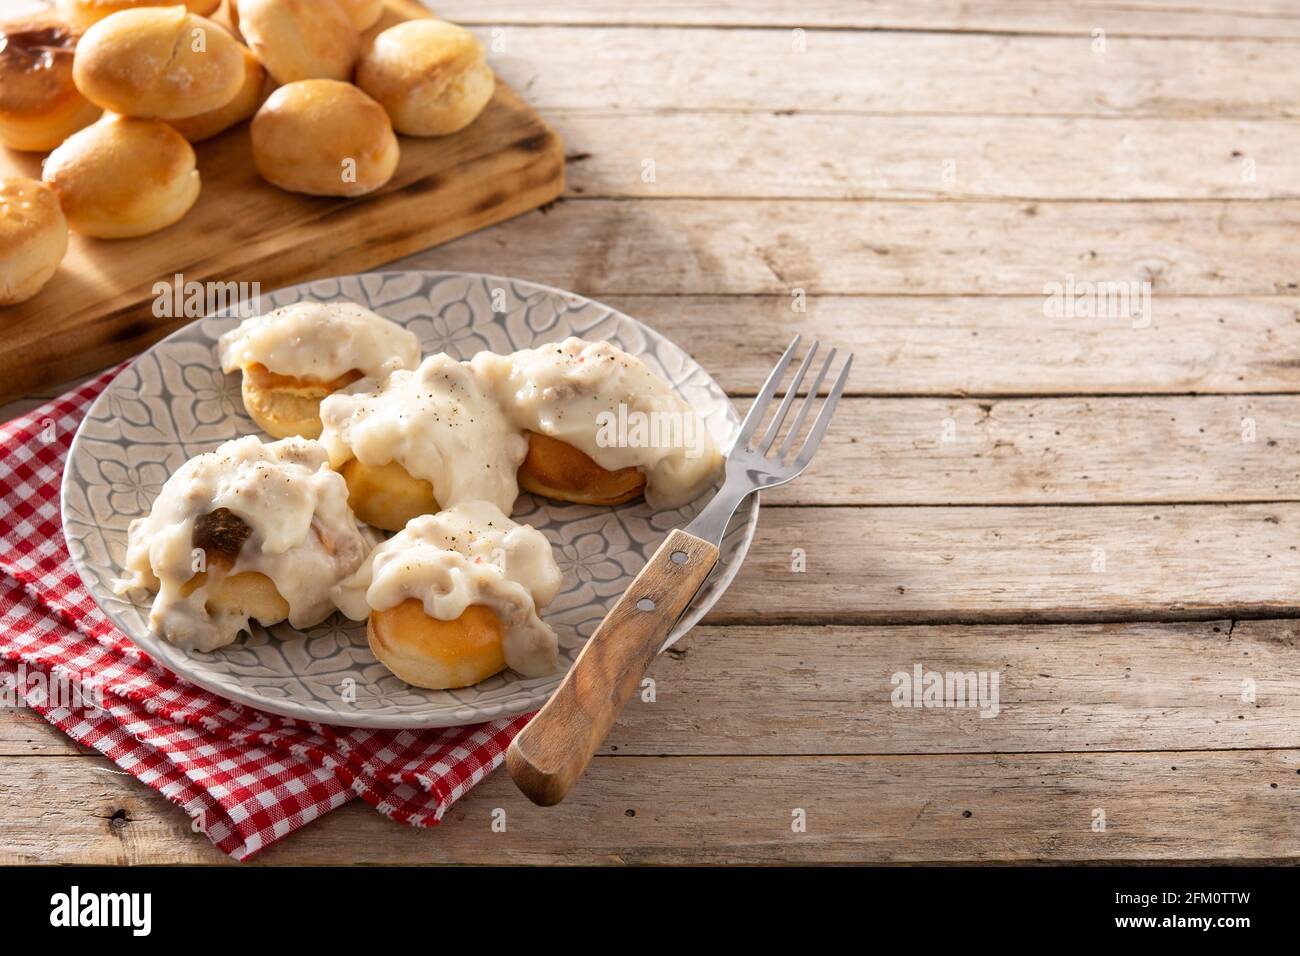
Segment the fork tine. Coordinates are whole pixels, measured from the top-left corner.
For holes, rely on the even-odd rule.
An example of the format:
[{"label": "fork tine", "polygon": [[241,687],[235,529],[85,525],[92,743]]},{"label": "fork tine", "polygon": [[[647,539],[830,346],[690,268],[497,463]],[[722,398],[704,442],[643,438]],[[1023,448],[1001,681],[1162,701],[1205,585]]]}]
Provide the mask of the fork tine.
[{"label": "fork tine", "polygon": [[801,340],[801,336],[796,335],[769,375],[743,422],[735,443],[734,448],[743,449],[747,447],[750,438],[764,416],[772,396]]},{"label": "fork tine", "polygon": [[813,457],[828,427],[838,401],[845,387],[849,371],[852,365],[853,355],[849,354],[842,369],[821,410],[795,462],[795,466],[799,468],[805,467]]},{"label": "fork tine", "polygon": [[791,429],[777,455],[777,460],[784,460],[787,453],[792,447],[802,428],[805,420],[818,395],[819,389],[837,354],[837,348],[832,348],[821,367],[802,404]]},{"label": "fork tine", "polygon": [[764,436],[754,448],[759,454],[765,454],[774,443],[781,426],[794,399],[807,370],[820,345],[819,341],[814,340],[811,344],[791,383],[787,388],[786,393],[772,420],[770,425]]}]

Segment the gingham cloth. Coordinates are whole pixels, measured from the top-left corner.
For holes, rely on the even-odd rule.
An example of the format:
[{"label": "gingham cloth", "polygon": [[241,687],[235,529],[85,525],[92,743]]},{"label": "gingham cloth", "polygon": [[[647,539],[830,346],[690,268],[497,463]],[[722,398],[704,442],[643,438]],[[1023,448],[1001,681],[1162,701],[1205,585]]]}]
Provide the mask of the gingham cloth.
[{"label": "gingham cloth", "polygon": [[112,625],[87,594],[71,562],[60,524],[59,493],[65,459],[78,423],[120,367],[0,427],[0,677],[15,695],[75,740],[98,751],[181,807],[220,849],[241,861],[358,795],[392,820],[419,827],[436,824],[452,803],[496,767],[527,716],[473,726],[420,732],[359,730],[294,721],[243,707],[185,682],[151,660]]}]

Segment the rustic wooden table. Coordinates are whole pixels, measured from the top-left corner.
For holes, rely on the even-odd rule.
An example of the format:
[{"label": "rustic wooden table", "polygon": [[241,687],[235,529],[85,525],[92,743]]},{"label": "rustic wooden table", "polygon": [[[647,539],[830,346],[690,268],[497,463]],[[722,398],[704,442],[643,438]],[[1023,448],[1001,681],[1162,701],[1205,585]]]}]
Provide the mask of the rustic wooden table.
[{"label": "rustic wooden table", "polygon": [[[456,805],[443,825],[421,833],[388,822],[357,801],[260,856],[259,863],[635,863],[987,861],[1295,861],[1300,855],[1300,433],[1300,1],[1270,0],[1245,13],[1191,0],[1009,0],[823,0],[442,2],[438,13],[479,29],[500,72],[550,119],[569,143],[569,192],[550,208],[406,260],[403,266],[498,271],[607,299],[683,343],[744,403],[793,331],[815,334],[859,353],[849,397],[810,474],[766,499],[750,560],[708,621],[654,667],[658,701],[631,705],[576,792],[558,809],[532,808],[499,771]],[[0,858],[60,862],[223,862],[178,809],[26,712],[0,711]],[[891,676],[923,670],[998,674],[999,710],[894,707]],[[1127,311],[1115,292],[1053,312],[1047,291],[1070,282],[1140,283]],[[5,419],[39,402],[35,396],[0,410]],[[507,810],[507,832],[492,831],[494,808]]]}]

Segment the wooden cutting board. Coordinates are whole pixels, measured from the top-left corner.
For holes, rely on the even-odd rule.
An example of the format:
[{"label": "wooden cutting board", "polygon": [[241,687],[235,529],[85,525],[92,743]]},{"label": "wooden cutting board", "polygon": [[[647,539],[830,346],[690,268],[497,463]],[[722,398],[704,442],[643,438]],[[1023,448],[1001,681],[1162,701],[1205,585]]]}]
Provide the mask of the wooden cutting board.
[{"label": "wooden cutting board", "polygon": [[[394,178],[380,191],[354,199],[311,198],[282,191],[260,180],[252,164],[247,123],[196,147],[202,183],[201,198],[182,221],[162,231],[139,239],[99,240],[73,235],[60,270],[36,297],[16,306],[0,307],[0,401],[93,371],[136,354],[193,318],[155,317],[153,285],[182,274],[186,282],[259,282],[262,292],[309,279],[363,271],[531,210],[559,196],[564,186],[564,149],[560,137],[511,89],[499,80],[493,100],[471,126],[452,136],[429,139],[400,137],[401,160]],[[0,147],[0,175],[40,176],[40,155],[11,152]],[[375,31],[428,11],[413,0],[386,0],[388,9]]]}]

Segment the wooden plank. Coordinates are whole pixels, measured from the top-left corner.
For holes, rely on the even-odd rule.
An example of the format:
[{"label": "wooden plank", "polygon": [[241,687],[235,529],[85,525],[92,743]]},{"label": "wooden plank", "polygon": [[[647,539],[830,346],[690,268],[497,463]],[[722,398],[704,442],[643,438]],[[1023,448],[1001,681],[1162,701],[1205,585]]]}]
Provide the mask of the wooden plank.
[{"label": "wooden plank", "polygon": [[[1300,855],[1300,750],[1129,754],[717,758],[598,757],[564,805],[545,809],[529,805],[504,773],[495,773],[454,806],[441,826],[420,832],[392,823],[357,801],[302,830],[257,858],[265,864],[377,863],[586,864],[833,862],[1225,860],[1295,861]],[[9,862],[132,864],[224,862],[221,856],[180,811],[133,779],[92,771],[99,758],[0,759],[0,861]],[[807,832],[792,832],[794,810],[806,811]],[[505,810],[506,832],[492,832],[493,813]],[[1092,829],[1097,810],[1105,812],[1105,833]]]},{"label": "wooden plank", "polygon": [[1300,497],[1300,429],[1300,397],[1290,396],[1019,399],[844,399],[812,468],[802,479],[766,494],[768,503],[786,505],[1081,505],[1299,501]]},{"label": "wooden plank", "polygon": [[[614,294],[601,299],[648,324],[690,351],[733,396],[753,395],[791,336],[798,332],[856,352],[859,370],[849,381],[849,394],[994,397],[1037,395],[1297,392],[1300,388],[1300,298],[1213,298],[1153,297],[1151,327],[1137,330],[1127,318],[1050,318],[1043,315],[1043,297],[891,297],[814,295],[805,299],[806,312],[793,312],[791,296],[672,296]],[[32,408],[40,398],[62,394],[75,383],[52,383],[35,392],[32,401],[0,407],[0,422]]]},{"label": "wooden plank", "polygon": [[1070,504],[1216,502],[1300,500],[1300,398],[1289,396],[1219,397],[1142,397],[1130,398],[1075,398],[1022,400],[850,399],[843,402],[808,475],[765,496],[771,503],[820,505],[977,504]]},{"label": "wooden plank", "polygon": [[21,398],[0,405],[0,424],[30,412],[49,400],[44,398]]},{"label": "wooden plank", "polygon": [[95,753],[74,742],[32,709],[25,707],[0,708],[0,756],[63,756]]},{"label": "wooden plank", "polygon": [[464,0],[438,4],[439,14],[456,22],[484,24],[739,26],[805,28],[1068,34],[1089,36],[1100,27],[1110,36],[1154,36],[1253,37],[1263,39],[1300,38],[1300,11],[1288,0],[1250,3],[1249,9],[1233,10],[1222,4],[1168,0],[1164,2],[1120,0],[946,0],[812,0],[795,5],[783,0],[728,0],[707,4],[678,0],[634,5],[616,0],[569,0],[541,5],[523,0],[501,0],[488,4]]},{"label": "wooden plank", "polygon": [[[1160,620],[1300,616],[1300,504],[1099,507],[765,508],[758,532],[740,575],[706,619],[707,623],[905,623]],[[806,569],[797,572],[799,553]]]},{"label": "wooden plank", "polygon": [[[1294,746],[1300,713],[1300,662],[1296,654],[1300,625],[1293,621],[1221,622],[1200,623],[1024,626],[858,627],[700,627],[654,666],[655,700],[633,699],[601,752],[622,755],[906,754],[974,752],[1032,752],[1244,749]],[[924,671],[998,674],[997,710],[968,708],[912,708],[893,705],[894,674],[912,675],[918,663]]]},{"label": "wooden plank", "polygon": [[[6,333],[0,341],[0,399],[12,399],[41,384],[69,378],[133,355],[188,320],[155,317],[155,283],[181,273],[186,282],[260,283],[267,289],[320,276],[362,270],[514,216],[550,200],[563,191],[563,143],[534,110],[505,84],[498,84],[494,98],[473,125],[453,137],[402,140],[402,159],[392,180],[377,193],[352,199],[310,197],[281,191],[259,179],[251,161],[247,123],[199,146],[196,152],[204,189],[193,209],[174,227],[141,238],[110,241],[73,236],[59,274],[33,299],[0,310]],[[39,175],[39,156],[0,151],[0,175]],[[390,19],[399,7],[409,17],[424,9],[410,0],[390,0]]]},{"label": "wooden plank", "polygon": [[[1268,118],[1295,117],[1300,107],[1293,95],[1297,59],[1293,44],[1219,38],[1185,39],[1107,38],[1103,52],[1095,52],[1091,34],[1059,37],[955,33],[807,31],[800,37],[785,29],[709,28],[669,31],[647,27],[482,26],[472,28],[488,46],[493,66],[538,109],[579,108],[606,112],[629,110],[749,110],[875,114],[974,114]],[[1092,145],[1062,143],[1063,155]]]},{"label": "wooden plank", "polygon": [[1300,226],[1300,201],[1093,203],[890,202],[674,200],[598,200],[565,201],[520,218],[508,231],[484,231],[395,264],[394,268],[442,268],[472,271],[505,262],[513,274],[587,294],[791,294],[797,288],[812,294],[922,294],[1043,295],[1052,282],[1151,282],[1151,296],[1295,294],[1300,288],[1300,247],[1292,240]]},{"label": "wooden plank", "polygon": [[[1153,624],[891,627],[700,627],[653,665],[654,701],[634,696],[600,751],[607,755],[719,756],[723,755],[1013,753],[1286,748],[1293,745],[1300,714],[1300,621],[1223,621]],[[911,674],[918,663],[927,671],[998,673],[996,714],[984,719],[978,709],[897,707],[892,701],[895,673]],[[85,752],[29,710],[0,711],[0,756],[58,756]]]},{"label": "wooden plank", "polygon": [[[570,155],[569,193],[590,197],[723,197],[862,199],[1062,199],[1293,198],[1300,196],[1300,126],[1288,121],[1255,120],[936,116],[844,116],[831,123],[822,115],[758,113],[592,113],[565,110],[547,116],[564,136]],[[1065,144],[1088,144],[1061,162]],[[643,176],[643,162],[654,161],[654,182]]]},{"label": "wooden plank", "polygon": [[788,293],[759,296],[606,295],[603,300],[661,331],[690,351],[731,394],[754,394],[793,333],[800,332],[855,351],[859,364],[849,384],[851,393],[877,395],[1040,395],[1088,393],[1281,392],[1300,390],[1300,298],[1188,298],[1158,295],[1151,299],[1151,326],[1139,330],[1126,318],[1082,319],[1044,316],[1044,297],[851,297],[817,294],[804,299],[805,312],[793,312],[795,301]]}]

